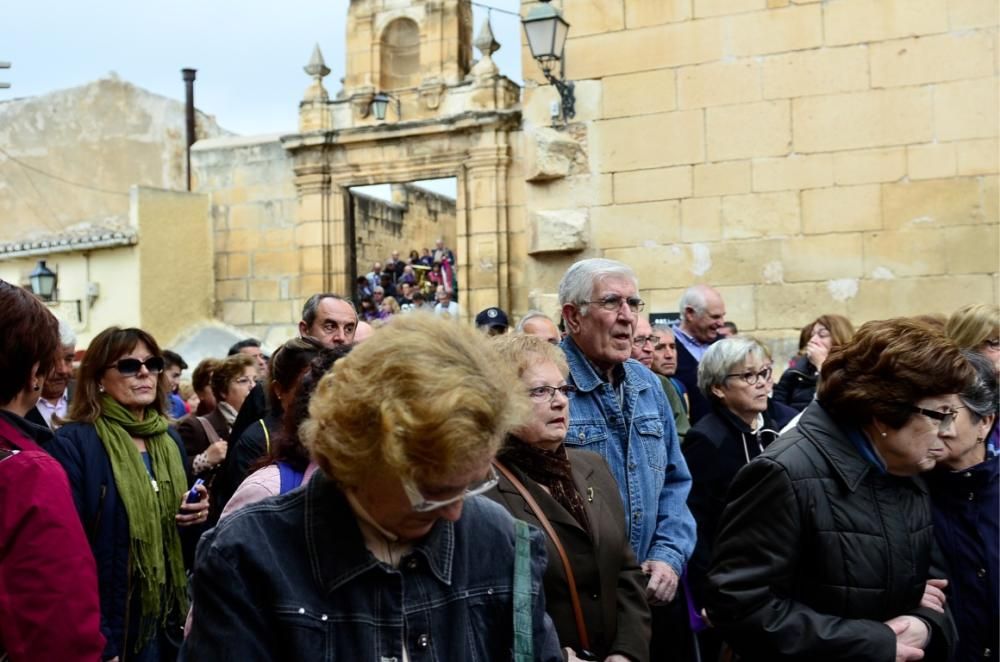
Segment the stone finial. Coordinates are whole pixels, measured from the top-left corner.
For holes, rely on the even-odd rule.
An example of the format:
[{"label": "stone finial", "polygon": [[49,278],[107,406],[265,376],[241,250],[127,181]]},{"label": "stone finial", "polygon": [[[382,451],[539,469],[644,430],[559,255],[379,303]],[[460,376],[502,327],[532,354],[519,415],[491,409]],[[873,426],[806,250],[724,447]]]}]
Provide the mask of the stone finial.
[{"label": "stone finial", "polygon": [[325,101],[328,100],[328,94],[323,85],[322,79],[329,74],[331,70],[326,66],[318,43],[315,46],[308,64],[303,68],[305,72],[313,78],[313,82],[306,91],[303,101],[321,100]]},{"label": "stone finial", "polygon": [[500,43],[496,41],[488,16],[474,42],[475,47],[479,50],[484,58],[490,58],[494,52],[498,51],[501,47]]},{"label": "stone finial", "polygon": [[315,46],[309,62],[304,68],[305,73],[319,80],[329,74],[331,70],[326,66],[318,42]]}]

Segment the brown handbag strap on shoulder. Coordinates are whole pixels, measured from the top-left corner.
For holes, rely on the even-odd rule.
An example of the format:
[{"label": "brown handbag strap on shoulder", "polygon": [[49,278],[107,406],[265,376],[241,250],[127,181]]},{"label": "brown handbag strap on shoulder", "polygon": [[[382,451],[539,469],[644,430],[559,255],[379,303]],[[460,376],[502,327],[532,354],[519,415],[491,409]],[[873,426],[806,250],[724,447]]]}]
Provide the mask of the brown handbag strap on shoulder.
[{"label": "brown handbag strap on shoulder", "polygon": [[591,647],[587,630],[580,602],[575,579],[568,556],[557,534],[541,508],[525,486],[511,470],[495,459],[494,464],[498,471],[507,478],[526,502],[539,521],[543,529],[552,542],[561,560],[566,577],[572,608],[580,642],[583,648],[589,651]]},{"label": "brown handbag strap on shoulder", "polygon": [[209,422],[205,416],[198,416],[197,419],[202,426],[206,434],[209,444],[219,441],[221,437],[215,429],[213,425]]}]

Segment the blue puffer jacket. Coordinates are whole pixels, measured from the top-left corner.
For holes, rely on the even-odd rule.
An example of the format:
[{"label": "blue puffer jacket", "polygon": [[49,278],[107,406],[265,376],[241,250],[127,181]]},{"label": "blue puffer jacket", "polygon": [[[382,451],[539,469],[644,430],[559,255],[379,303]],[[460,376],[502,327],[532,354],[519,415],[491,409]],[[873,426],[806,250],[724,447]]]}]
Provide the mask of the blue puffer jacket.
[{"label": "blue puffer jacket", "polygon": [[[127,514],[118,493],[109,458],[93,424],[85,423],[69,423],[58,430],[53,441],[44,447],[65,469],[85,532],[88,537],[97,566],[101,613],[101,631],[108,642],[102,658],[107,659],[117,656],[124,662],[132,657],[131,652],[138,631],[139,604],[127,605],[130,580],[129,526]],[[177,445],[182,461],[186,462],[184,447],[175,430],[170,429],[169,433]]]}]

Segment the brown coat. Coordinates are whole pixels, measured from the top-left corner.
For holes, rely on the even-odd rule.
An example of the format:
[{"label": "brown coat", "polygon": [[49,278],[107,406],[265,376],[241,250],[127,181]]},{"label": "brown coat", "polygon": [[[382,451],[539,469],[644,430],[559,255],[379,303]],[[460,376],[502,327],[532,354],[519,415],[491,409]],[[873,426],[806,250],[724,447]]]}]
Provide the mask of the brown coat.
[{"label": "brown coat", "polygon": [[[506,465],[516,474],[548,517],[566,552],[574,573],[593,652],[602,660],[609,654],[619,653],[639,662],[645,662],[649,659],[650,613],[645,596],[645,579],[636,561],[625,530],[625,515],[616,483],[603,458],[592,452],[568,449],[574,480],[584,502],[592,532],[592,537],[580,526],[568,511],[559,504],[539,485],[510,464]],[[544,580],[547,611],[552,618],[562,646],[568,646],[579,652],[580,645],[563,566],[553,544],[546,535],[548,564]],[[502,505],[515,517],[541,528],[527,503],[507,479],[501,475],[499,485],[486,495]]]},{"label": "brown coat", "polygon": [[[179,421],[177,429],[183,441],[187,455],[189,466],[197,455],[203,452],[208,448],[210,441],[202,423],[193,415],[188,415]],[[216,408],[205,417],[221,439],[228,440],[230,428],[221,412]],[[190,465],[188,469],[190,473]]]}]

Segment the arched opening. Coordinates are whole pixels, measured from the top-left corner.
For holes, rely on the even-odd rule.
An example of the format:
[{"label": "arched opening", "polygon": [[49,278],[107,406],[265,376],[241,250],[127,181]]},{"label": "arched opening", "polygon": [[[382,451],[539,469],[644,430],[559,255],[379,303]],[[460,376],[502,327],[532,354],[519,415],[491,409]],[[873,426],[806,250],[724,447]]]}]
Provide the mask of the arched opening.
[{"label": "arched opening", "polygon": [[413,20],[406,18],[398,18],[389,23],[383,31],[380,46],[381,63],[380,72],[380,89],[387,91],[417,86],[420,63],[420,38],[419,27]]}]

